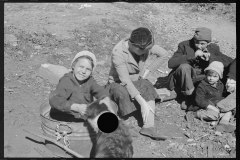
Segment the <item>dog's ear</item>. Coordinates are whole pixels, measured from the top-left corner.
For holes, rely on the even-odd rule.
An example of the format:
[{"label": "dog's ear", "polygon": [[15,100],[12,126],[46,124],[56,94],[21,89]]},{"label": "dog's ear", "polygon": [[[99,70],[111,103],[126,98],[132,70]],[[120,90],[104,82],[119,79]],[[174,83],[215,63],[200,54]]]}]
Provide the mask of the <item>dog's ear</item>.
[{"label": "dog's ear", "polygon": [[87,117],[87,118],[92,119],[99,115],[100,113],[104,111],[108,111],[108,109],[106,105],[105,104],[101,104],[100,106],[98,99],[97,101],[95,101],[88,106],[86,110],[86,113],[85,113]]}]

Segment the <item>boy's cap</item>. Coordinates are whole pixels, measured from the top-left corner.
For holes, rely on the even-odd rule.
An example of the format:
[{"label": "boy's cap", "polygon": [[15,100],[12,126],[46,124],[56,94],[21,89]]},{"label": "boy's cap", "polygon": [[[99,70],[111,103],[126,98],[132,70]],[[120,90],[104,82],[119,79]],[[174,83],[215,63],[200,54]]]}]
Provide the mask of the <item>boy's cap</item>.
[{"label": "boy's cap", "polygon": [[97,63],[96,58],[94,54],[88,51],[82,51],[78,53],[77,53],[73,59],[71,63],[71,67],[74,67],[72,66],[74,62],[77,58],[78,58],[82,56],[88,56],[92,58],[93,60],[93,65],[94,63],[93,71],[94,69],[95,68]]},{"label": "boy's cap", "polygon": [[222,80],[223,74],[224,66],[222,62],[216,61],[214,61],[211,63],[210,64],[207,68],[206,67],[204,71],[206,72],[208,70],[212,70],[216,71],[219,75]]},{"label": "boy's cap", "polygon": [[194,38],[197,40],[202,41],[200,40],[211,42],[212,40],[211,33],[212,35],[212,33],[211,29],[204,27],[200,27],[196,29],[195,32]]},{"label": "boy's cap", "polygon": [[151,32],[148,28],[147,28],[142,27],[138,28],[132,31],[131,35],[129,39],[132,44],[142,49],[144,49],[149,45],[151,44],[153,40],[153,36]]}]

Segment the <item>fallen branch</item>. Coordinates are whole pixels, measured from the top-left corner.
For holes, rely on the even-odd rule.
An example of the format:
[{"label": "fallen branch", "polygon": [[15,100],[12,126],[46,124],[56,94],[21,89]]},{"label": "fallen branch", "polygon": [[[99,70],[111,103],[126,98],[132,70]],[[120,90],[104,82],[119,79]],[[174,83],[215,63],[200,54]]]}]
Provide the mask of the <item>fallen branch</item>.
[{"label": "fallen branch", "polygon": [[202,136],[200,136],[200,137],[195,139],[195,141],[197,141],[202,138],[209,135],[210,134],[206,134]]},{"label": "fallen branch", "polygon": [[52,142],[62,148],[69,153],[77,157],[78,158],[85,158],[83,156],[72,150],[68,148],[64,145],[60,143],[55,140],[54,140],[51,138],[47,137],[43,135],[39,135],[35,133],[33,133],[24,129],[22,130],[31,134],[39,137]]}]

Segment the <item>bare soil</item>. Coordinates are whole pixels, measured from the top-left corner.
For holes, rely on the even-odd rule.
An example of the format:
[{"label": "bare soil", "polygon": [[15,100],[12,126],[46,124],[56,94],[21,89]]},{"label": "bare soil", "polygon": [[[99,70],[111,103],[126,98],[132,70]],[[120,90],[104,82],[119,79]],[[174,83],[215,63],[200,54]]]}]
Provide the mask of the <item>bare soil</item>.
[{"label": "bare soil", "polygon": [[[100,85],[106,85],[110,64],[110,56],[112,48],[123,38],[129,36],[130,32],[137,27],[142,26],[151,28],[155,32],[156,43],[169,51],[169,56],[171,56],[177,48],[178,43],[192,37],[196,27],[205,26],[212,29],[214,38],[219,41],[218,43],[222,52],[234,58],[236,57],[236,23],[227,20],[218,15],[193,13],[180,6],[179,4],[167,3],[130,3],[119,2],[117,3],[5,3],[4,8],[4,157],[54,157],[54,155],[45,147],[40,138],[34,137],[31,139],[25,137],[30,135],[23,131],[24,128],[40,134],[42,133],[39,108],[42,103],[48,100],[49,94],[56,86],[39,76],[37,72],[41,64],[48,63],[60,65],[70,68],[70,64],[71,60],[76,53],[82,50],[89,50],[96,54],[99,64],[94,75]],[[221,134],[215,131],[214,127],[208,123],[195,119],[190,128],[184,117],[186,113],[181,110],[179,104],[174,100],[157,104],[156,111],[156,120],[155,124],[159,132],[166,134],[170,137],[165,141],[155,141],[149,138],[141,136],[134,138],[134,157],[166,158],[173,157],[182,157],[207,158],[205,157],[225,158],[236,157],[236,137],[235,133],[225,133]],[[154,83],[159,76],[164,77],[170,71],[167,67],[167,62],[165,62],[160,69],[163,73],[157,72],[149,76],[149,80]],[[134,117],[130,117],[126,122],[134,127],[137,133],[140,129]],[[235,118],[230,122],[236,125]],[[152,59],[150,58],[149,65]]]}]

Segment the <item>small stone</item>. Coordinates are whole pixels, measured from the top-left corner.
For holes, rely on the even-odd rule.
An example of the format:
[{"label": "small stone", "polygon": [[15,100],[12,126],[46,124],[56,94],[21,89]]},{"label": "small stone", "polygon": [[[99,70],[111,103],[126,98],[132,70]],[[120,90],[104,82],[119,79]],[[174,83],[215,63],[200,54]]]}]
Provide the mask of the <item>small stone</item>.
[{"label": "small stone", "polygon": [[231,149],[230,146],[226,144],[224,147],[225,149],[230,150]]},{"label": "small stone", "polygon": [[42,47],[38,45],[34,47],[34,48],[38,50],[42,49]]},{"label": "small stone", "polygon": [[198,144],[195,143],[192,143],[190,144],[187,145],[195,146]]},{"label": "small stone", "polygon": [[21,55],[24,53],[21,51],[16,52]]},{"label": "small stone", "polygon": [[205,143],[201,143],[200,146],[203,148],[205,148],[206,144],[205,146]]},{"label": "small stone", "polygon": [[191,142],[195,140],[193,139],[188,139],[187,142]]},{"label": "small stone", "polygon": [[212,121],[214,122],[210,122],[212,123],[209,125],[214,126],[218,123],[216,121]]},{"label": "small stone", "polygon": [[222,133],[218,131],[217,132],[216,130],[215,135],[222,136]]},{"label": "small stone", "polygon": [[212,135],[208,137],[209,140],[213,140],[214,139],[214,135],[213,137]]},{"label": "small stone", "polygon": [[15,43],[12,43],[12,46],[16,47],[18,45],[17,42],[13,42]]},{"label": "small stone", "polygon": [[17,40],[17,38],[13,35],[9,34],[5,34],[6,41],[9,42],[16,42]]},{"label": "small stone", "polygon": [[182,150],[184,145],[182,144],[177,147],[179,148],[177,149]]}]

